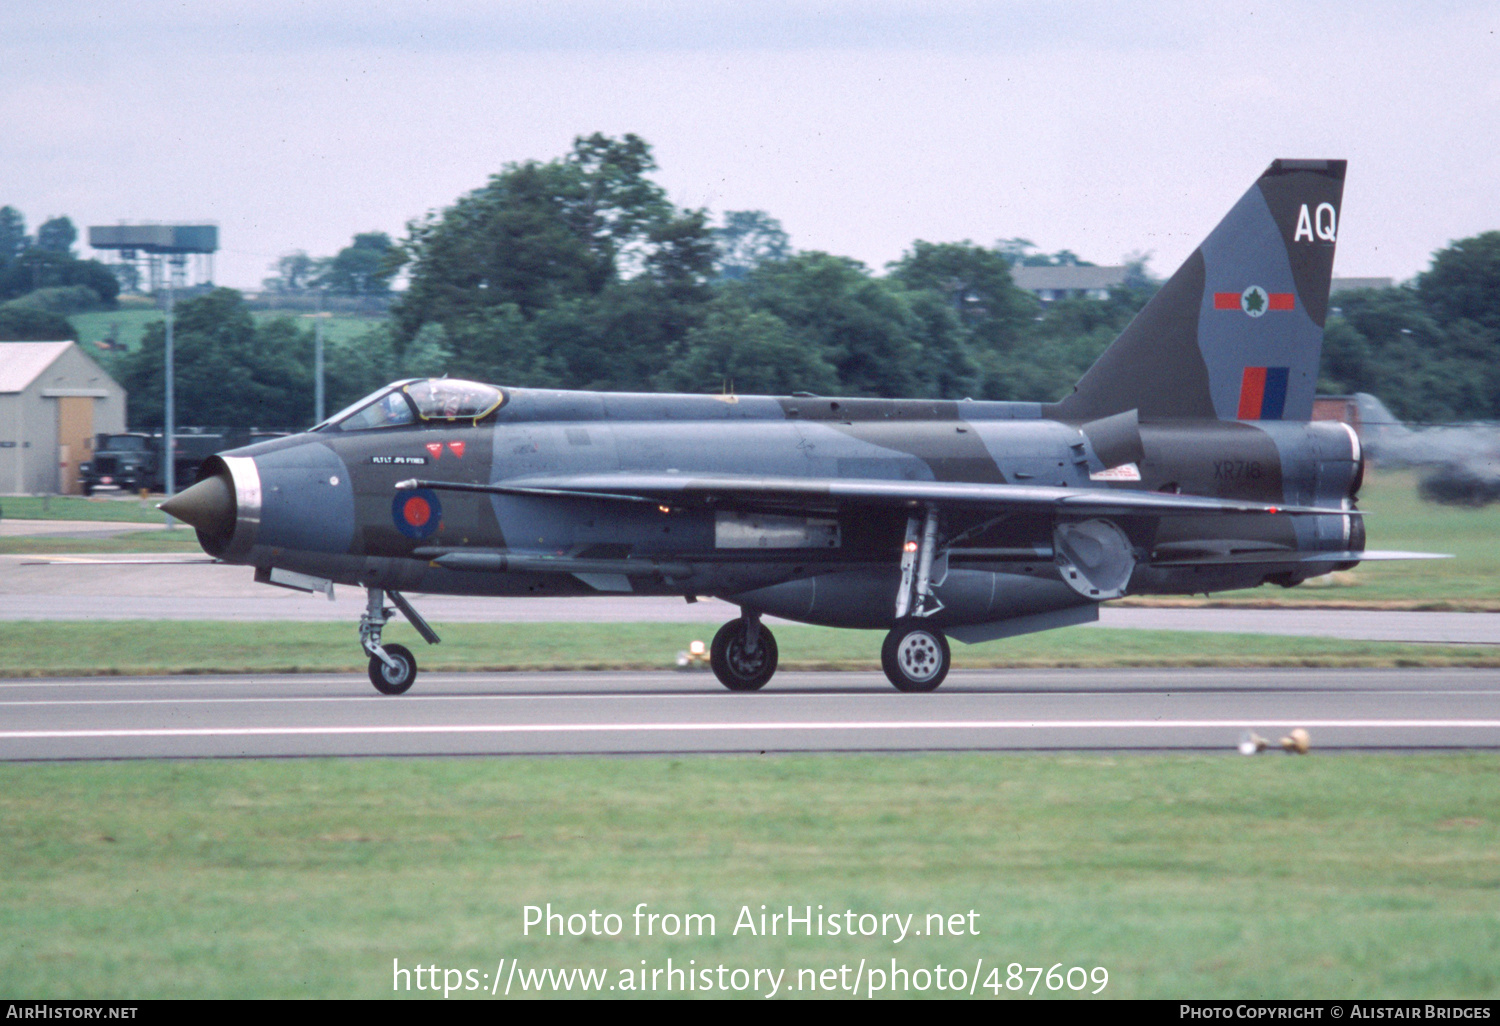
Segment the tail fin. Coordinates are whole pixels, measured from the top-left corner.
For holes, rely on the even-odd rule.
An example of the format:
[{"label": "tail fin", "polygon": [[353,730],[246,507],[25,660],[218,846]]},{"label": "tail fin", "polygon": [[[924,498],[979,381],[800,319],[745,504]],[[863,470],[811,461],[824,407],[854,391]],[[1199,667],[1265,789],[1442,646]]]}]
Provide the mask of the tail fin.
[{"label": "tail fin", "polygon": [[1316,383],[1346,165],[1344,160],[1276,160],[1086,373],[1068,397],[1044,409],[1045,415],[1061,420],[1088,421],[1136,409],[1141,419],[1309,420]]}]

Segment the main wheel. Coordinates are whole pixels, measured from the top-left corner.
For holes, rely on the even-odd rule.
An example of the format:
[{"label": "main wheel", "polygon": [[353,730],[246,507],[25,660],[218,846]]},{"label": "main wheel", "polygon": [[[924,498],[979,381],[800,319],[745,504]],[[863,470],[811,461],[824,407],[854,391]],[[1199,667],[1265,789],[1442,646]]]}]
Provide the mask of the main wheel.
[{"label": "main wheel", "polygon": [[736,619],[725,624],[715,635],[710,652],[710,664],[718,680],[731,691],[753,691],[762,688],[774,675],[778,662],[778,650],[773,634],[763,625],[758,628],[758,643],[754,652],[746,651],[747,636],[744,619]]},{"label": "main wheel", "polygon": [[920,624],[906,623],[897,625],[887,636],[882,648],[882,666],[888,678],[898,690],[906,692],[927,692],[935,690],[944,679],[951,663],[950,649],[945,635],[940,631]]},{"label": "main wheel", "polygon": [[396,665],[389,666],[377,656],[371,656],[369,664],[369,678],[379,692],[388,695],[397,695],[406,692],[412,685],[417,675],[417,665],[413,654],[404,646],[397,644],[389,644],[383,646],[386,653]]}]

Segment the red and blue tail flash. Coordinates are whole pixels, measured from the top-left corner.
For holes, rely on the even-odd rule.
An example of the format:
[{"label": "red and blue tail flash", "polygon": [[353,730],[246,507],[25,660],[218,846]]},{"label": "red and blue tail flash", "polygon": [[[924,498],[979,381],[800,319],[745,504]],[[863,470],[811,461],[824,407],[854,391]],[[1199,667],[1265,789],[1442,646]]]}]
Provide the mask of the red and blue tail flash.
[{"label": "red and blue tail flash", "polygon": [[1238,420],[1282,420],[1286,399],[1289,374],[1289,367],[1244,367],[1238,409]]}]

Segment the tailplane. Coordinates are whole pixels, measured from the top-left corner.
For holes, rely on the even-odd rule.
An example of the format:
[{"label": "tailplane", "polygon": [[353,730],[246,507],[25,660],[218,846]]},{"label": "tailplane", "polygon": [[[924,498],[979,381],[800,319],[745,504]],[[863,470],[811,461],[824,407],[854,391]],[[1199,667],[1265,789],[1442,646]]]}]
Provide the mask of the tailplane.
[{"label": "tailplane", "polygon": [[1343,160],[1276,160],[1080,380],[1072,394],[1044,410],[1047,416],[1067,421],[1090,421],[1135,409],[1141,419],[1309,420],[1316,385],[1346,166]]}]

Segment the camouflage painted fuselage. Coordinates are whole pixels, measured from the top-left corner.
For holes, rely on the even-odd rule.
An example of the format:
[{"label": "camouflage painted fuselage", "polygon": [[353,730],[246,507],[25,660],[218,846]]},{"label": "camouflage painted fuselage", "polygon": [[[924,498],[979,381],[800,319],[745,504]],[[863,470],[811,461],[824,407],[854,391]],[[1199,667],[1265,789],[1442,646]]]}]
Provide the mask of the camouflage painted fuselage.
[{"label": "camouflage painted fuselage", "polygon": [[1275,160],[1063,400],[1056,404],[588,393],[510,389],[445,379],[398,383],[307,434],[214,457],[192,489],[167,504],[197,525],[206,550],[228,561],[254,565],[259,579],[314,589],[330,581],[369,587],[374,617],[381,590],[477,595],[708,594],[739,604],[748,624],[760,613],[820,624],[875,628],[921,620],[934,632],[919,644],[934,652],[943,632],[973,642],[1092,619],[1100,602],[1130,593],[1201,593],[1273,583],[1290,585],[1362,559],[1365,535],[1353,504],[1363,466],[1358,439],[1344,424],[1310,423],[1346,165],[1341,161]]},{"label": "camouflage painted fuselage", "polygon": [[[396,483],[410,478],[478,485],[621,474],[947,482],[1176,493],[1297,506],[1345,507],[1360,469],[1353,437],[1338,424],[1173,421],[1139,424],[1138,481],[1109,481],[1110,454],[1090,427],[1042,418],[1039,404],[589,393],[515,389],[491,419],[476,426],[433,424],[352,432],[323,430],[223,454],[254,460],[261,495],[258,515],[228,539],[204,544],[225,560],[390,590],[473,595],[583,595],[607,593],[713,595],[780,617],[839,626],[878,627],[892,624],[907,519],[916,505],[830,499],[817,510],[632,503],[576,497],[397,490]],[[942,510],[943,549],[933,572],[934,624],[945,628],[993,622],[1080,605],[1091,599],[1063,581],[1053,549],[1055,527],[1067,511],[959,508]],[[1357,517],[1230,514],[1212,517],[1139,514],[1112,518],[1129,538],[1137,562],[1127,590],[1133,593],[1195,593],[1295,581],[1328,569],[1274,563],[1156,565],[1249,550],[1342,551],[1357,547]],[[452,570],[434,558],[466,551],[598,560],[597,573]]]}]

